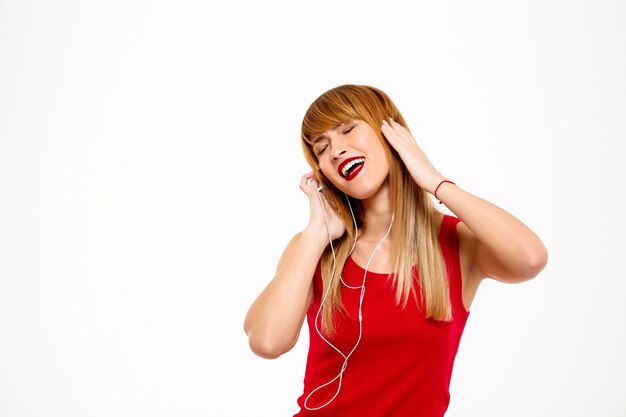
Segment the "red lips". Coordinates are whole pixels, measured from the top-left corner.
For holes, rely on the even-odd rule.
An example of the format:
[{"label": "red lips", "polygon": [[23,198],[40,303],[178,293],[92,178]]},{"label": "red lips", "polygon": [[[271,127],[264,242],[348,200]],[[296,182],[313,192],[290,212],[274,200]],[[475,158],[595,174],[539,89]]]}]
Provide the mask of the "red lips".
[{"label": "red lips", "polygon": [[[346,158],[338,167],[338,171],[339,175],[347,181],[350,181],[356,177],[363,167],[365,158],[361,156],[355,156],[357,157]],[[347,177],[344,178],[343,171],[346,165],[356,160],[364,160],[360,164],[353,169]]]}]

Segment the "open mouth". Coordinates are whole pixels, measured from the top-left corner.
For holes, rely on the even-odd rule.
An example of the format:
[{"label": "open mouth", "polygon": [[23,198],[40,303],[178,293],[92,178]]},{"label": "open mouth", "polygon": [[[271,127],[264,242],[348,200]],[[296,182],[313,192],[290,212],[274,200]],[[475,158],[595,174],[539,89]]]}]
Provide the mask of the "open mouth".
[{"label": "open mouth", "polygon": [[353,179],[359,173],[362,168],[365,161],[365,157],[352,157],[354,158],[349,158],[344,161],[339,165],[338,170],[339,174],[344,178],[349,181]]}]

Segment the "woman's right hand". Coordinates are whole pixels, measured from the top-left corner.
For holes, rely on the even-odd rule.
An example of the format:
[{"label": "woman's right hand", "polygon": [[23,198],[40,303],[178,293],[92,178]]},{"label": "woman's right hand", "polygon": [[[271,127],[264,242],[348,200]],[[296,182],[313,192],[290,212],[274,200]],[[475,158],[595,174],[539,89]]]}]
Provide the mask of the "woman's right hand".
[{"label": "woman's right hand", "polygon": [[[314,297],[313,278],[321,257],[328,244],[328,234],[332,241],[345,233],[345,227],[340,217],[327,201],[323,193],[317,191],[318,183],[312,171],[303,176],[300,185],[301,190],[308,196],[310,204],[310,217],[308,227],[294,236],[285,249],[278,263],[275,276],[250,307],[244,321],[244,329],[247,335],[251,349],[259,356],[270,359],[276,358],[291,349],[297,341],[307,313]],[[328,233],[326,227],[326,218],[322,209],[325,209],[328,220]]]},{"label": "woman's right hand", "polygon": [[341,218],[337,212],[329,203],[324,195],[323,189],[320,191],[317,190],[319,184],[313,172],[310,172],[303,175],[300,184],[300,189],[306,194],[309,199],[310,205],[310,216],[309,223],[307,227],[316,229],[321,228],[326,232],[326,222],[324,212],[320,203],[321,198],[328,220],[328,233],[330,233],[331,240],[335,240],[343,235],[346,229],[344,224]]}]

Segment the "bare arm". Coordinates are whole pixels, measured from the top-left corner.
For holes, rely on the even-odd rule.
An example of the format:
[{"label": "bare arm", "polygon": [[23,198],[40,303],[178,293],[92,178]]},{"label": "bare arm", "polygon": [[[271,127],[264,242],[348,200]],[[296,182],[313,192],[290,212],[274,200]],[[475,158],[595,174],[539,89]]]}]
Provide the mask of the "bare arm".
[{"label": "bare arm", "polygon": [[[248,336],[250,347],[255,354],[268,359],[276,358],[290,350],[296,343],[313,295],[312,281],[317,264],[328,242],[329,232],[333,240],[342,235],[345,229],[341,220],[321,194],[318,198],[316,189],[318,183],[313,179],[310,187],[306,182],[314,173],[309,173],[302,177],[300,187],[309,198],[311,214],[308,226],[292,238],[283,253],[277,267],[275,276],[252,304],[244,321],[244,330]],[[328,231],[320,202],[320,196],[324,204],[329,222]]]},{"label": "bare arm", "polygon": [[327,241],[324,230],[315,231],[308,228],[293,237],[287,246],[279,262],[275,276],[254,302],[247,313],[244,323],[244,329],[249,339],[250,347],[255,354],[268,359],[273,359],[290,350],[295,344],[297,340],[313,295],[312,280],[317,263],[320,258]]},{"label": "bare arm", "polygon": [[454,214],[461,218],[464,225],[458,228],[459,233],[463,235],[463,240],[474,247],[472,265],[473,275],[478,279],[489,277],[505,283],[518,283],[536,277],[547,264],[548,253],[540,238],[521,221],[503,209],[452,184],[443,183],[438,192],[438,196]]},{"label": "bare arm", "polygon": [[433,194],[439,188],[437,197],[466,225],[457,229],[464,235],[461,239],[473,246],[471,253],[474,257],[470,269],[475,279],[481,279],[488,276],[507,283],[521,282],[537,276],[547,263],[548,255],[547,250],[538,236],[523,223],[511,214],[497,206],[468,192],[453,184],[447,182],[440,184],[446,178],[435,169],[408,129],[389,117],[390,121],[383,120],[382,131],[389,142],[399,154],[416,183]]}]

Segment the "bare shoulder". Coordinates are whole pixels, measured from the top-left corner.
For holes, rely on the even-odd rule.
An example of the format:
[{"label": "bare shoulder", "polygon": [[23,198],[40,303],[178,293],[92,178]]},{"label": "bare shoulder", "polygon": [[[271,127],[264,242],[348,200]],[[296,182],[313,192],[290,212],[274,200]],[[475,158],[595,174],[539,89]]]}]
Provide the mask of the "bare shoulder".
[{"label": "bare shoulder", "polygon": [[466,309],[469,310],[481,282],[484,277],[478,272],[478,268],[474,268],[474,264],[477,246],[477,239],[474,233],[460,220],[456,226],[457,233],[459,244],[459,258],[460,262],[463,288],[463,299]]}]

